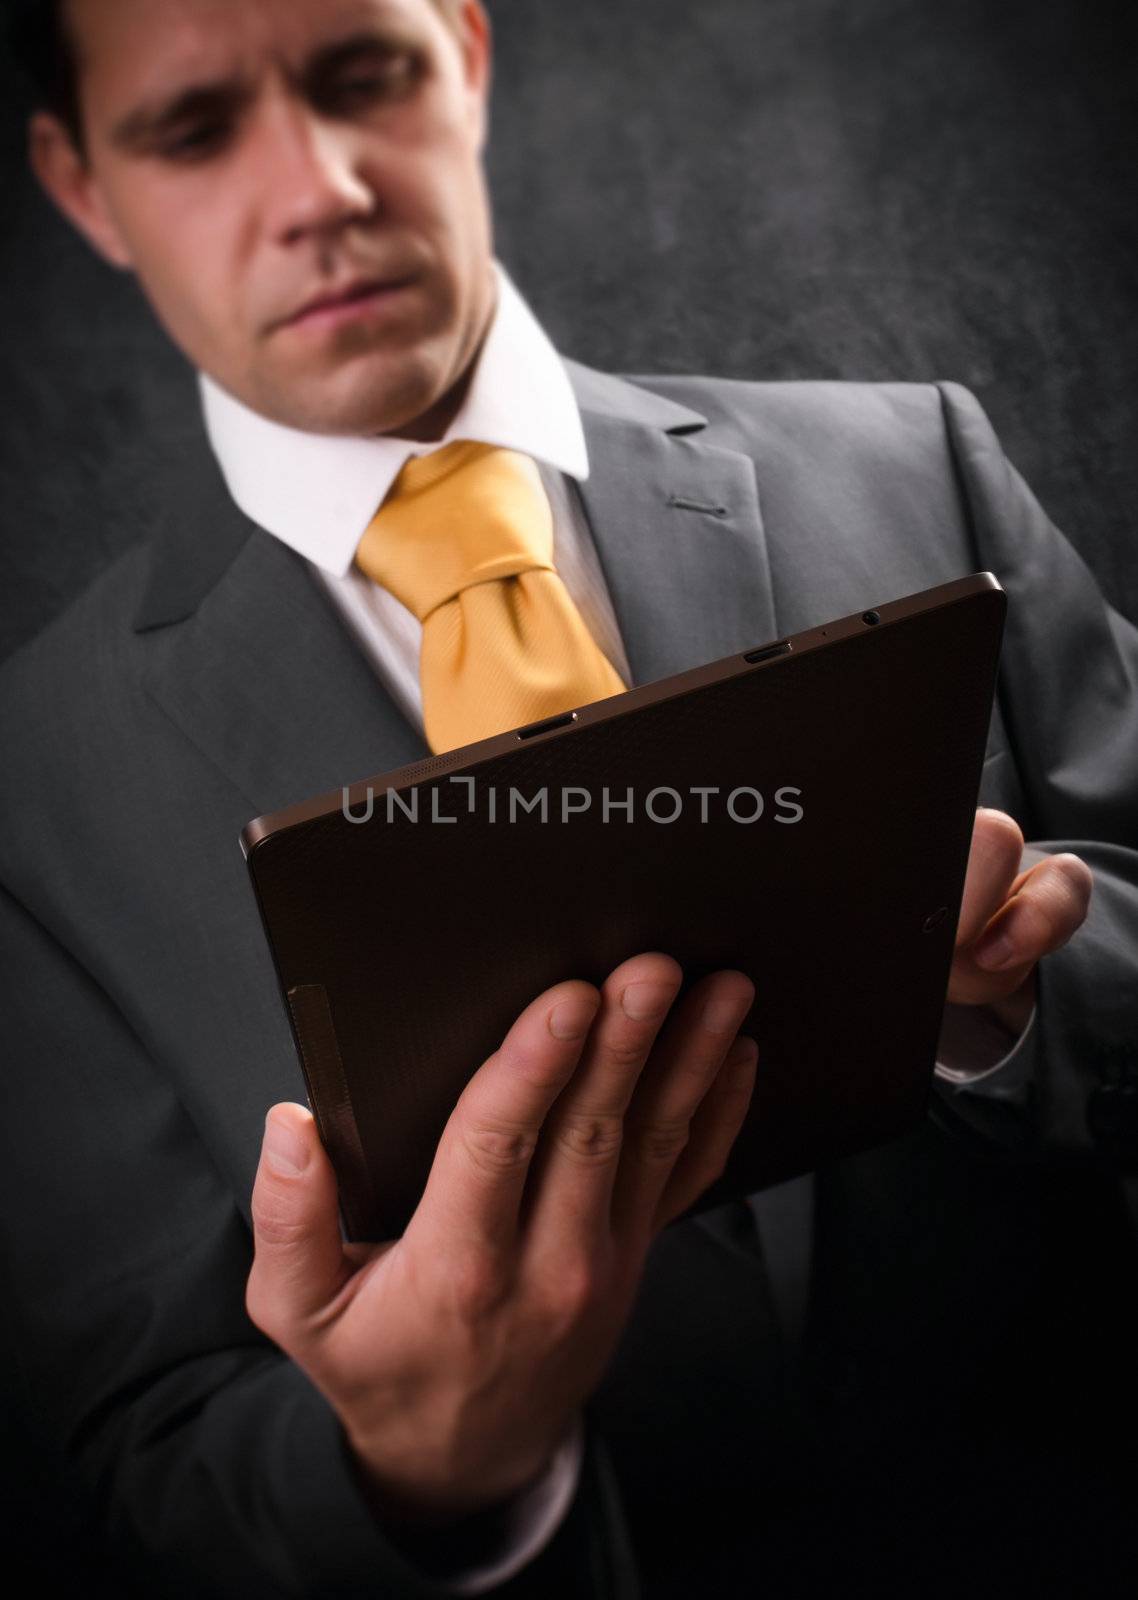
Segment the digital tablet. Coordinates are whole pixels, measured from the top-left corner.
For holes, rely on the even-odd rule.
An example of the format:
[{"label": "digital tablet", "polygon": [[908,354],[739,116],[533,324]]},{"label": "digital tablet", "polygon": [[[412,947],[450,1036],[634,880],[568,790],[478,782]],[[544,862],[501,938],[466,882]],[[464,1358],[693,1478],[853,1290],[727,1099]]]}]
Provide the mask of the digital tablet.
[{"label": "digital tablet", "polygon": [[662,950],[682,965],[685,987],[712,969],[740,968],[754,980],[755,1002],[742,1028],[759,1042],[753,1102],[724,1174],[698,1205],[718,1204],[902,1134],[926,1112],[992,706],[1007,597],[985,571],[790,635],[252,820],[241,839],[317,1124],[336,1171],[347,1237],[382,1240],[399,1235],[419,1201],[441,1132],[463,1087],[527,1004],[556,981],[581,977],[599,986],[617,964],[639,951]]}]

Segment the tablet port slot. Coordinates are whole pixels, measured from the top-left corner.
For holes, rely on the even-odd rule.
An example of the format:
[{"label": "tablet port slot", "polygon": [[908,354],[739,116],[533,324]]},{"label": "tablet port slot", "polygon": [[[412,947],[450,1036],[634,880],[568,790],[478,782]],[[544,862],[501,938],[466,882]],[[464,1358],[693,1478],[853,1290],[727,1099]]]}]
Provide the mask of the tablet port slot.
[{"label": "tablet port slot", "polygon": [[523,740],[552,729],[570,724],[576,720],[577,712],[566,712],[529,725],[516,733],[517,740]]},{"label": "tablet port slot", "polygon": [[790,653],[792,647],[789,641],[782,641],[744,654],[743,659],[750,664],[756,664],[780,655]]}]

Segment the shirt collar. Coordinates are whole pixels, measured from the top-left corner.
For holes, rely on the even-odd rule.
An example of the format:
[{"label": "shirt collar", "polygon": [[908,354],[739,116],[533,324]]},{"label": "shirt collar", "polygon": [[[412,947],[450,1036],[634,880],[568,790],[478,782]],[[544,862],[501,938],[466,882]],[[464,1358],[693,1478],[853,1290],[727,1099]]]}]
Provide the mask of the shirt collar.
[{"label": "shirt collar", "polygon": [[348,571],[365,528],[409,456],[426,453],[453,439],[472,439],[520,451],[581,481],[588,476],[587,450],[578,405],[563,362],[501,265],[495,262],[498,290],[496,307],[465,400],[442,440],[429,444],[406,438],[317,434],[295,429],[267,418],[240,402],[205,372],[197,373],[207,435],[232,497],[248,517],[323,569],[340,577]]}]

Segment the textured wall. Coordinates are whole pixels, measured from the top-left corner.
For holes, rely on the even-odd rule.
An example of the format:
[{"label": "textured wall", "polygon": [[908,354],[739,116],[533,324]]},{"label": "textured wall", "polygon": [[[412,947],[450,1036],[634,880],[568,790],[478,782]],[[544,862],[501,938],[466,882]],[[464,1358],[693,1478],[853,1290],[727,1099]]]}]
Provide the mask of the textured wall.
[{"label": "textured wall", "polygon": [[[745,377],[956,378],[978,391],[1015,459],[1117,604],[1138,621],[1138,567],[1131,538],[1138,498],[1138,213],[1135,209],[1137,5],[1125,0],[491,0],[499,52],[491,157],[502,256],[564,350],[624,371],[695,370]],[[140,530],[120,513],[129,454],[148,429],[195,427],[197,402],[188,372],[128,280],[100,264],[53,213],[24,171],[21,116],[0,69],[0,657],[33,632]],[[1038,1546],[1041,1570],[1062,1546],[1080,1573],[1065,1592],[1123,1593],[1119,1505],[1133,1500],[1098,1439],[1091,1450],[1063,1419],[1086,1413],[1086,1433],[1118,1411],[1113,1375],[1124,1371],[1111,1304],[1069,1267],[1101,1250],[1108,1284],[1122,1255],[1108,1228],[1086,1217],[1064,1188],[1052,1207],[1068,1235],[1040,1231],[1062,1272],[1060,1294],[1041,1293],[1038,1327],[1085,1326],[1094,1352],[1047,1369],[1032,1338],[1007,1358],[1021,1394],[1046,1394],[1046,1405],[1010,1407],[1003,1378],[990,1408],[1012,1444],[964,1463],[956,1499],[929,1518],[928,1547],[955,1594],[976,1577],[953,1569],[999,1533],[1002,1557]],[[76,1538],[41,1467],[16,1437],[11,1450],[24,1544],[48,1558]],[[1031,1483],[1010,1506],[1004,1478],[1009,1460]],[[1062,1456],[1091,1467],[1079,1502]],[[88,1575],[83,1593],[111,1594]]]},{"label": "textured wall", "polygon": [[[499,45],[491,158],[501,254],[563,348],[584,360],[626,371],[695,370],[750,377],[956,378],[979,392],[1012,455],[1118,606],[1138,618],[1138,571],[1129,537],[1138,495],[1138,337],[1135,66],[1138,6],[1109,0],[639,0],[492,0]],[[21,120],[0,82],[0,523],[8,581],[0,599],[0,654],[34,631],[138,529],[110,513],[125,469],[124,452],[149,426],[193,426],[195,397],[187,373],[128,280],[97,262],[47,207],[23,169]],[[96,539],[75,529],[76,504],[109,510]]]}]

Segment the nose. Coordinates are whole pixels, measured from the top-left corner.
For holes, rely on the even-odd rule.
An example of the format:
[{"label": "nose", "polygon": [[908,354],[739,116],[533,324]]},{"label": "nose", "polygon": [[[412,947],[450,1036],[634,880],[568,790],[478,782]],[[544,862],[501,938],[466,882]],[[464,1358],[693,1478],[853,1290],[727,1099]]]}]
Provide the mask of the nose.
[{"label": "nose", "polygon": [[376,213],[378,197],[356,168],[357,147],[350,129],[339,127],[320,117],[298,96],[282,92],[274,96],[262,119],[260,172],[268,233],[281,244],[290,245],[314,234],[330,234],[348,224]]}]

